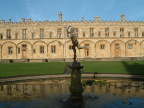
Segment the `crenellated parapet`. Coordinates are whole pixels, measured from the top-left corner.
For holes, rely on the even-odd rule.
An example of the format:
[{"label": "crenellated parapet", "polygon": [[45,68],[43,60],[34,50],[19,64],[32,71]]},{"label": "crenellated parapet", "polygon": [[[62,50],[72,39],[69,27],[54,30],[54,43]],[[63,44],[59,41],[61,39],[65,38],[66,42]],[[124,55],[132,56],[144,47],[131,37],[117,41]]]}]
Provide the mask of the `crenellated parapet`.
[{"label": "crenellated parapet", "polygon": [[42,23],[40,24],[71,24],[73,23],[78,24],[76,23],[83,24],[103,24],[101,25],[106,24],[119,24],[117,25],[121,24],[119,25],[124,24],[129,24],[134,25],[132,24],[136,25],[134,24],[143,25],[144,23],[144,21],[127,21],[124,14],[121,15],[121,19],[117,21],[116,20],[112,21],[112,20],[107,21],[109,20],[104,21],[106,20],[101,20],[99,16],[94,17],[94,20],[85,20],[83,16],[82,19],[83,20],[74,20],[70,21],[66,20],[62,20],[62,13],[61,11],[58,15],[58,20],[56,21],[47,21],[49,20],[41,21],[33,21],[29,18],[30,19],[21,18],[21,21],[19,22],[14,22],[10,19],[9,18],[7,22],[4,20],[0,20],[0,25],[13,25],[17,24],[15,25],[21,25],[19,26],[24,25],[38,24]]}]

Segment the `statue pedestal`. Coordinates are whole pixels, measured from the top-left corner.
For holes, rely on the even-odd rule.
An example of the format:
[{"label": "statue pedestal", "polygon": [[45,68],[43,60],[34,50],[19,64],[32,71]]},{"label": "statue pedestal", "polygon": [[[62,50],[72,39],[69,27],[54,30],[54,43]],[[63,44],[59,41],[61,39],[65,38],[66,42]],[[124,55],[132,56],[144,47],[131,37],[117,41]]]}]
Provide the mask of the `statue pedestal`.
[{"label": "statue pedestal", "polygon": [[82,94],[84,90],[83,89],[81,81],[81,70],[79,70],[83,68],[83,66],[81,66],[81,64],[79,62],[75,61],[68,67],[72,69],[71,76],[71,80],[70,93],[71,93],[70,96],[70,101],[82,101],[83,99],[83,98]]}]

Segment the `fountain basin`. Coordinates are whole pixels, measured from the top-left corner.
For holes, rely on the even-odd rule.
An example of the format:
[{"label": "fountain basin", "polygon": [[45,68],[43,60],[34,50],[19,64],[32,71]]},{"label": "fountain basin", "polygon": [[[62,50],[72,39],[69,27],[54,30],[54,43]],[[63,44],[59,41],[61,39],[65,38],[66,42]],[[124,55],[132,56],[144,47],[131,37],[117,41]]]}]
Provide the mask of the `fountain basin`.
[{"label": "fountain basin", "polygon": [[[70,79],[66,78],[61,79],[57,78],[58,79],[32,80],[24,81],[1,83],[0,88],[0,108],[10,107],[11,108],[16,108],[14,107],[23,108],[96,108],[94,107],[103,108],[129,108],[127,107],[136,108],[134,107],[143,108],[144,106],[144,96],[141,94],[144,94],[144,81],[134,81],[126,79],[125,80],[121,79],[117,80],[113,79],[104,79],[100,78],[95,80],[106,80],[111,83],[111,86],[98,85],[90,85],[92,86],[86,85],[84,86],[83,101],[81,102],[71,102],[69,96],[70,95],[69,91],[70,83]],[[92,80],[89,78],[84,78],[86,79],[81,79],[84,80]]]}]

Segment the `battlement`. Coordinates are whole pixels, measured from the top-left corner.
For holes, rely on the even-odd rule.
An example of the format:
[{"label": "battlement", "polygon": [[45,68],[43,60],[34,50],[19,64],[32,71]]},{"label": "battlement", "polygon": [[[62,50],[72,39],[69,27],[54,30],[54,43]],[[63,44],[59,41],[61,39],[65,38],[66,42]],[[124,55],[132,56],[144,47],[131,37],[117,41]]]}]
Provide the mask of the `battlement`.
[{"label": "battlement", "polygon": [[144,21],[123,21],[125,22],[118,20],[103,20],[99,21],[91,20],[83,20],[85,21],[79,20],[65,20],[61,22],[57,21],[47,21],[49,20],[41,21],[32,21],[31,19],[27,19],[27,21],[17,22],[5,22],[5,20],[0,20],[0,24],[13,24],[22,23],[20,24],[24,23],[22,24],[29,23],[46,23],[44,22],[49,23],[93,23],[97,22],[102,23],[121,23],[119,22],[124,23],[143,23]]},{"label": "battlement", "polygon": [[94,17],[94,20],[85,20],[83,16],[82,19],[83,20],[74,20],[68,21],[70,20],[64,20],[63,22],[62,17],[62,13],[61,11],[58,15],[58,20],[56,21],[47,21],[49,20],[41,21],[33,21],[29,18],[30,19],[21,18],[21,21],[19,22],[12,22],[12,21],[10,18],[6,23],[5,20],[0,20],[0,24],[5,24],[3,25],[7,24],[5,25],[12,24],[31,24],[42,23],[40,24],[45,23],[53,24],[66,23],[85,23],[83,24],[88,23],[100,23],[101,24],[106,23],[110,24],[108,23],[117,23],[115,24],[121,23],[119,24],[123,23],[130,24],[131,23],[135,23],[139,24],[142,23],[143,25],[144,21],[127,21],[124,14],[123,13],[120,17],[122,18],[119,20],[100,20],[100,17],[98,16]]}]

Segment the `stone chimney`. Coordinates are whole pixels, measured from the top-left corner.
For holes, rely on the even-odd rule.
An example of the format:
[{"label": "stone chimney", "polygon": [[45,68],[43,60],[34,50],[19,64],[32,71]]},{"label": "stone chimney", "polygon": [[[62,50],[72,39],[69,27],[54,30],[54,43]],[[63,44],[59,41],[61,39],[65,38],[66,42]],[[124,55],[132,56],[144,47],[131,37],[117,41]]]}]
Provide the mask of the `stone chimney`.
[{"label": "stone chimney", "polygon": [[11,19],[9,19],[9,23],[11,23]]},{"label": "stone chimney", "polygon": [[21,18],[21,21],[22,23],[26,21],[25,20],[24,18]]},{"label": "stone chimney", "polygon": [[59,20],[61,23],[62,19],[62,12],[59,12],[58,16],[59,16],[58,22]]},{"label": "stone chimney", "polygon": [[82,21],[84,21],[84,17],[82,17]]},{"label": "stone chimney", "polygon": [[121,20],[123,23],[126,19],[125,20],[125,15],[123,14],[121,14]]},{"label": "stone chimney", "polygon": [[100,17],[96,16],[95,19],[96,22],[100,21]]},{"label": "stone chimney", "polygon": [[27,22],[31,22],[31,21],[30,17],[28,20],[27,18]]}]

